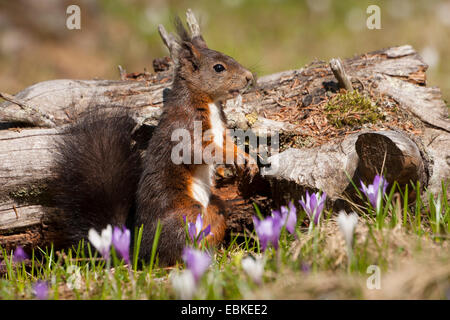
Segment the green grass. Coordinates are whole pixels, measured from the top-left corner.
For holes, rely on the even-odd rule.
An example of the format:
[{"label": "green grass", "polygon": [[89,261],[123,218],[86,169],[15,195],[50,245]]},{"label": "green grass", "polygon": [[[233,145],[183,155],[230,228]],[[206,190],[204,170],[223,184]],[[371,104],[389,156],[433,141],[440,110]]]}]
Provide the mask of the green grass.
[{"label": "green grass", "polygon": [[[329,210],[325,211],[319,226],[308,232],[309,221],[304,211],[298,210],[298,218],[295,236],[283,230],[280,239],[280,247],[278,251],[271,248],[261,253],[256,234],[235,235],[228,246],[212,249],[212,264],[197,286],[195,299],[238,299],[347,298],[355,299],[388,298],[431,298],[444,299],[450,283],[450,253],[448,245],[450,207],[447,198],[447,187],[443,182],[441,192],[434,194],[427,191],[421,196],[417,193],[416,201],[408,206],[405,199],[418,185],[400,188],[395,182],[390,191],[385,195],[382,208],[376,213],[367,201],[364,205],[353,205],[360,218],[355,232],[352,259],[348,259],[345,242],[335,221],[336,214]],[[182,263],[170,268],[158,268],[158,258],[152,250],[152,260],[138,267],[137,254],[143,228],[136,231],[136,249],[132,256],[132,266],[125,265],[112,248],[111,266],[94,251],[88,242],[82,242],[75,248],[57,252],[53,248],[35,249],[28,261],[16,264],[12,260],[11,253],[1,249],[6,272],[0,277],[0,299],[34,299],[33,284],[40,279],[49,283],[49,299],[175,299],[179,297],[172,286],[171,274],[185,268]],[[264,273],[261,285],[256,285],[242,267],[242,259],[249,255],[263,257],[265,261]],[[381,290],[371,290],[366,287],[368,267],[374,265],[381,269]],[[438,196],[441,204],[441,215],[437,215]],[[254,213],[260,215],[257,206]],[[358,194],[365,201],[364,195]]]}]

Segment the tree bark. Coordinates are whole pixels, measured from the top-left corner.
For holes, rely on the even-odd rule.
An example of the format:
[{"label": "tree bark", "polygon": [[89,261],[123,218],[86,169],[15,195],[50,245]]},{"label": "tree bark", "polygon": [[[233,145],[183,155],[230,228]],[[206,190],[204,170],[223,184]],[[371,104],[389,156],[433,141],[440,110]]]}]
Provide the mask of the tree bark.
[{"label": "tree bark", "polygon": [[[417,181],[433,192],[440,192],[442,181],[448,183],[450,176],[450,125],[447,108],[438,88],[426,87],[426,64],[410,45],[368,53],[343,61],[345,73],[354,89],[374,101],[378,107],[377,114],[383,114],[384,118],[373,123],[365,123],[338,129],[332,126],[326,116],[326,104],[339,94],[345,94],[327,62],[316,62],[301,69],[287,71],[262,77],[258,81],[256,87],[240,96],[224,103],[224,111],[230,128],[251,129],[259,136],[266,128],[280,131],[280,152],[268,158],[274,163],[279,162],[278,171],[265,171],[250,184],[232,174],[228,178],[218,177],[216,187],[219,193],[230,205],[229,231],[241,232],[250,226],[254,199],[266,211],[291,199],[299,199],[305,190],[322,190],[328,193],[332,205],[342,205],[344,196],[353,192],[348,176],[358,184],[360,179],[369,183],[375,174],[384,171],[389,182],[396,180],[402,184]],[[13,102],[7,101],[0,104],[0,162],[0,245],[9,249],[17,245],[44,246],[61,240],[55,220],[59,210],[52,207],[47,191],[51,178],[54,139],[58,137],[61,127],[69,123],[93,103],[108,107],[120,105],[133,109],[137,114],[136,120],[142,124],[142,142],[148,140],[153,126],[157,125],[172,78],[172,69],[153,74],[145,73],[122,74],[123,80],[54,80],[38,83],[16,94],[13,99],[40,111],[42,117],[37,117]],[[44,128],[45,124],[39,119],[51,119],[57,128]],[[12,129],[22,122],[28,127]]]}]

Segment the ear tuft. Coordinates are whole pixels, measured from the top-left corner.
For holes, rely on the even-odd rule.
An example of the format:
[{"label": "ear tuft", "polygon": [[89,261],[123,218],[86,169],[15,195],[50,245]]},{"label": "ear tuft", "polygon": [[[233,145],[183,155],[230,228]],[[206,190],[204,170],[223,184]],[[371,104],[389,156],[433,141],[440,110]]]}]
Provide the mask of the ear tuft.
[{"label": "ear tuft", "polygon": [[200,60],[202,56],[200,50],[207,47],[205,41],[201,35],[197,20],[195,18],[190,8],[187,13],[188,30],[178,15],[174,16],[174,24],[176,31],[177,37],[173,37],[172,39],[168,39],[169,41],[174,40],[176,45],[168,45],[165,39],[170,37],[165,32],[164,28],[160,27],[160,34],[171,52],[171,55],[177,65],[181,60],[188,61],[193,65],[194,69],[198,68]]},{"label": "ear tuft", "polygon": [[185,41],[181,44],[182,50],[182,52],[180,56],[181,59],[185,59],[189,61],[193,64],[195,70],[196,69],[197,69],[199,65],[202,55],[200,51],[198,49],[193,43],[186,41]]},{"label": "ear tuft", "polygon": [[183,23],[178,15],[176,15],[175,18],[174,23],[176,30],[177,35],[181,38],[181,41],[190,42],[191,40],[191,36],[184,26]]},{"label": "ear tuft", "polygon": [[191,42],[197,47],[200,48],[208,48],[206,44],[206,43],[201,35],[193,37]]}]

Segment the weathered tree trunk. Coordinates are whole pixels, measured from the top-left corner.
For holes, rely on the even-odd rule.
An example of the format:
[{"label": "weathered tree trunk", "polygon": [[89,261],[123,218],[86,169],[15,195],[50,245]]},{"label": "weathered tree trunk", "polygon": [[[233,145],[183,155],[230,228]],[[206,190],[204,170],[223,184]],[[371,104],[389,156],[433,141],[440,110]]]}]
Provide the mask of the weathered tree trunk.
[{"label": "weathered tree trunk", "polygon": [[[426,65],[410,45],[368,53],[343,62],[347,79],[345,86],[350,86],[377,106],[377,120],[338,127],[332,124],[327,107],[335,97],[345,94],[327,62],[316,62],[304,68],[261,77],[255,88],[234,99],[225,102],[224,109],[229,126],[245,130],[252,129],[257,135],[268,129],[280,131],[280,152],[272,155],[268,159],[278,165],[255,179],[251,184],[230,174],[225,177],[218,177],[216,183],[217,194],[227,201],[231,207],[229,221],[229,231],[241,232],[250,225],[254,200],[264,210],[284,203],[290,199],[299,199],[305,190],[324,190],[330,197],[331,205],[343,206],[343,195],[351,196],[352,190],[348,177],[352,177],[358,185],[360,179],[366,182],[371,181],[376,173],[384,172],[388,181],[398,181],[401,185],[420,180],[421,186],[439,193],[442,180],[448,183],[450,176],[450,123],[447,109],[439,89],[426,87]],[[38,83],[20,92],[0,105],[0,139],[0,245],[9,249],[17,245],[44,246],[52,242],[58,245],[61,239],[55,217],[58,213],[57,208],[53,208],[47,190],[52,178],[50,169],[54,150],[53,144],[60,128],[41,128],[67,124],[94,102],[105,107],[120,105],[131,108],[137,113],[137,122],[142,125],[139,138],[144,145],[152,133],[151,127],[157,125],[164,102],[164,97],[171,85],[172,73],[170,59],[164,58],[162,65],[170,69],[155,73],[127,74],[121,71],[121,80],[55,80]],[[17,123],[26,123],[28,127],[15,130]],[[350,115],[359,121],[365,114]],[[38,109],[39,115],[31,114]]]}]

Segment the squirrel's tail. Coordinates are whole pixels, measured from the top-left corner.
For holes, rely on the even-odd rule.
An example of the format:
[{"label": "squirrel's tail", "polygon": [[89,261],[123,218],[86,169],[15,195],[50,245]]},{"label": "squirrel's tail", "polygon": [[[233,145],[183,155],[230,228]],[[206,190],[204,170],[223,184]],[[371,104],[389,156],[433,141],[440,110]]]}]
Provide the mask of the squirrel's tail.
[{"label": "squirrel's tail", "polygon": [[54,199],[56,207],[61,209],[60,218],[65,240],[72,244],[76,244],[82,239],[86,239],[90,228],[100,231],[109,224],[119,226],[126,225],[130,226],[134,209],[136,191],[141,171],[141,163],[139,151],[132,138],[133,133],[136,123],[124,108],[106,111],[94,110],[65,129],[57,143],[55,162],[53,169],[55,178],[54,185]]}]

